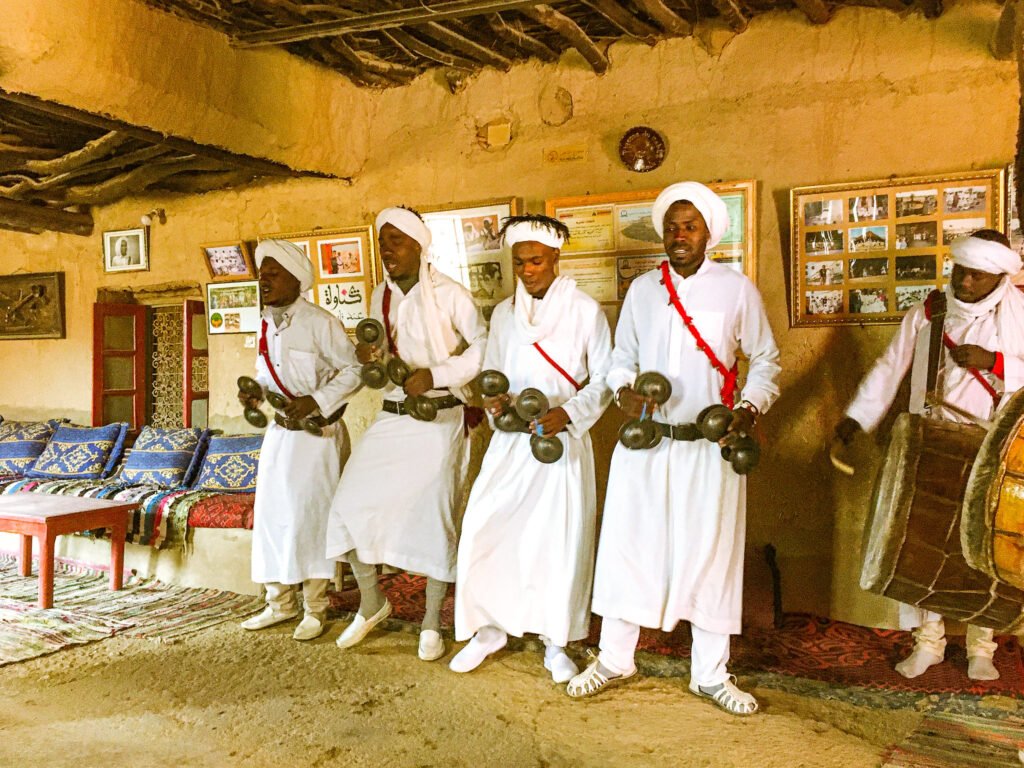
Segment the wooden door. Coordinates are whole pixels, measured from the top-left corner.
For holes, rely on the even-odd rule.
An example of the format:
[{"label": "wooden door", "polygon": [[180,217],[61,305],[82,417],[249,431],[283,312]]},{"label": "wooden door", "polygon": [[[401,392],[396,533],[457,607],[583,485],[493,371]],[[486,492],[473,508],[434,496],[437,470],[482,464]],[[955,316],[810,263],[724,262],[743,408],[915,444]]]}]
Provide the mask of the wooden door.
[{"label": "wooden door", "polygon": [[92,419],[94,426],[125,420],[134,431],[147,423],[149,413],[148,348],[148,326],[149,308],[144,305],[111,304],[96,303],[94,307],[93,396]]},{"label": "wooden door", "polygon": [[201,300],[186,300],[184,304],[183,363],[183,426],[207,428],[209,408],[209,356],[205,306]]}]

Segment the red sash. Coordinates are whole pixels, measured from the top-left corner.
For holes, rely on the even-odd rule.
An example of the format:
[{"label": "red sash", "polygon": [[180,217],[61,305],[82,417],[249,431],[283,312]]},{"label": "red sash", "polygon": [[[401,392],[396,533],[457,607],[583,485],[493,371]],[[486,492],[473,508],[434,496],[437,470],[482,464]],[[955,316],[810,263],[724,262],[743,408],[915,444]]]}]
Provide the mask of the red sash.
[{"label": "red sash", "polygon": [[389,285],[385,283],[385,287],[382,302],[383,325],[386,333],[389,353],[394,356],[397,356],[397,346],[393,338],[389,315],[391,302],[391,290]]},{"label": "red sash", "polygon": [[682,319],[683,323],[697,343],[697,347],[707,358],[713,367],[723,378],[723,384],[720,390],[720,396],[723,404],[731,409],[735,403],[735,393],[738,367],[735,362],[731,369],[726,369],[724,365],[717,357],[714,352],[701,336],[692,319],[686,312],[678,296],[670,275],[668,260],[661,263],[662,281],[666,288],[670,301]]},{"label": "red sash", "polygon": [[293,400],[297,397],[285,386],[276,373],[275,368],[269,357],[267,338],[267,321],[263,318],[261,328],[261,333],[258,350],[265,362],[267,368],[272,378],[279,388],[282,394]]},{"label": "red sash", "polygon": [[[1000,396],[993,386],[984,378],[983,374],[975,368],[967,368],[968,372],[975,378],[993,399],[997,404],[1000,399]],[[926,319],[930,321],[932,312],[932,297],[940,292],[934,291],[929,294],[924,303],[925,315]],[[953,341],[949,335],[943,332],[943,345],[950,350],[956,349],[958,345]]]},{"label": "red sash", "polygon": [[565,370],[545,352],[538,342],[534,342],[532,345],[549,364],[573,386],[578,393],[583,387]]}]

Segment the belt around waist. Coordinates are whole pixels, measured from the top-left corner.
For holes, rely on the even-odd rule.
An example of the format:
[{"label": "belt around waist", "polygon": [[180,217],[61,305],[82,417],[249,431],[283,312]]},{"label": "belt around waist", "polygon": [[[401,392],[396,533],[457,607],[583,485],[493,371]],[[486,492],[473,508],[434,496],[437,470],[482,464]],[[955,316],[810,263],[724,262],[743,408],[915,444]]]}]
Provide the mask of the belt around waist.
[{"label": "belt around waist", "polygon": [[696,424],[691,423],[678,425],[671,425],[659,422],[654,422],[657,429],[661,432],[662,436],[675,440],[684,441],[696,441],[702,439],[703,435]]},{"label": "belt around waist", "polygon": [[[335,423],[341,419],[347,407],[346,403],[329,416],[325,417],[321,415],[310,416],[306,418],[317,424],[317,426],[324,427]],[[281,412],[275,411],[274,420],[277,425],[291,431],[301,431],[305,428],[301,425],[304,420],[288,419]]]},{"label": "belt around waist", "polygon": [[[436,404],[437,410],[443,410],[463,405],[462,401],[453,395],[448,395],[429,399]],[[383,410],[389,413],[400,415],[406,415],[410,412],[406,410],[404,401],[384,400],[382,406]]]}]

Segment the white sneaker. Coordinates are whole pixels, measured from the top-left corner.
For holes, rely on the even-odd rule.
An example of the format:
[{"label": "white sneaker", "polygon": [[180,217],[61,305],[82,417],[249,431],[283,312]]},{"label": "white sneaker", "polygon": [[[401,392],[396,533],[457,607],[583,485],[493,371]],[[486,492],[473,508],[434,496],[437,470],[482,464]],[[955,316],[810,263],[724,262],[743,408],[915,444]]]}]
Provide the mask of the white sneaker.
[{"label": "white sneaker", "polygon": [[442,657],[445,653],[445,644],[439,632],[432,630],[422,630],[419,635],[418,656],[422,661],[434,661]]},{"label": "white sneaker", "polygon": [[300,641],[307,641],[315,639],[324,633],[327,625],[315,616],[310,614],[306,614],[293,633],[293,639]]},{"label": "white sneaker", "polygon": [[922,674],[929,668],[943,661],[944,656],[922,648],[916,647],[907,658],[895,665],[895,670],[904,677],[910,679],[916,678]]},{"label": "white sneaker", "polygon": [[482,640],[479,631],[459,653],[455,655],[449,664],[450,670],[460,673],[466,673],[475,669],[490,655],[504,647],[508,641],[506,633],[499,631],[491,640]]},{"label": "white sneaker", "polygon": [[344,649],[354,646],[361,642],[372,629],[391,614],[393,605],[386,599],[384,604],[378,612],[368,619],[357,614],[356,618],[349,625],[339,637],[336,642],[338,647]]},{"label": "white sneaker", "polygon": [[991,658],[984,656],[971,656],[968,660],[968,677],[973,680],[987,681],[988,680],[996,680],[1000,678],[1000,674],[995,667]]},{"label": "white sneaker", "polygon": [[563,649],[550,657],[546,654],[544,658],[544,668],[551,673],[553,682],[559,684],[566,683],[578,674],[579,670],[577,666],[568,656]]},{"label": "white sneaker", "polygon": [[298,615],[298,610],[286,613],[277,613],[268,605],[261,613],[248,619],[241,623],[241,627],[246,630],[254,631],[266,628],[288,621],[295,619]]}]

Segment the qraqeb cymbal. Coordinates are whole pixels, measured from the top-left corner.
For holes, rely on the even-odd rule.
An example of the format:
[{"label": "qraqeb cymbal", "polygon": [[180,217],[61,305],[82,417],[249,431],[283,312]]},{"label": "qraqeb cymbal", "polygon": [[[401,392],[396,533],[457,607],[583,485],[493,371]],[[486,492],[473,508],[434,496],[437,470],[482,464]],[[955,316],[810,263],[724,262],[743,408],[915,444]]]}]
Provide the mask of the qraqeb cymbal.
[{"label": "qraqeb cymbal", "polygon": [[[248,376],[240,376],[237,380],[237,385],[240,393],[248,397],[263,399],[263,388],[256,380]],[[254,427],[261,429],[267,426],[268,420],[265,414],[257,408],[245,407],[243,414],[247,422]]]}]

